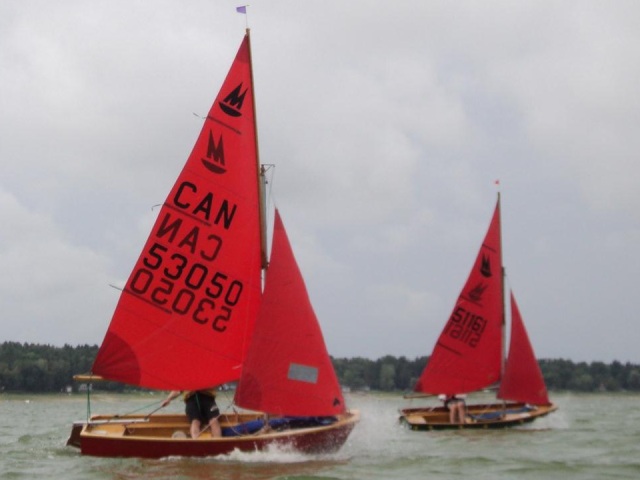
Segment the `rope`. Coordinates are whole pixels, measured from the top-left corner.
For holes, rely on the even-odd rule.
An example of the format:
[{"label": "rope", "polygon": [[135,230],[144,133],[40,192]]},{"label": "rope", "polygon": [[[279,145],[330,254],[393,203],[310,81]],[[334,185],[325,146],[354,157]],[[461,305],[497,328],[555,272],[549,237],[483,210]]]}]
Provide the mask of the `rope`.
[{"label": "rope", "polygon": [[[143,406],[130,411],[122,414],[118,414],[114,416],[116,418],[129,415],[140,411],[141,410],[146,410],[157,405],[158,403],[162,404],[162,401],[159,402],[155,401],[153,403],[146,405]],[[153,411],[156,411],[160,408],[155,408],[157,409]]]}]

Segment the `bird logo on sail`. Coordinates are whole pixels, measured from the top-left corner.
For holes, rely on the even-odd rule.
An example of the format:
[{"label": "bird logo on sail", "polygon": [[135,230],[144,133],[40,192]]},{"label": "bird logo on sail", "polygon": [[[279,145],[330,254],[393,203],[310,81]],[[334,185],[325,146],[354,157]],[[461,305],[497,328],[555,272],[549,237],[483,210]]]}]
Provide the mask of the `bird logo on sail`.
[{"label": "bird logo on sail", "polygon": [[491,267],[490,257],[488,256],[483,255],[481,263],[480,272],[484,277],[489,278],[492,276]]},{"label": "bird logo on sail", "polygon": [[242,82],[238,86],[221,101],[220,100],[219,105],[223,112],[232,117],[237,117],[241,116],[242,112],[241,111],[247,90],[249,90],[245,88],[242,92]]},{"label": "bird logo on sail", "polygon": [[221,134],[216,145],[212,130],[210,130],[209,135],[206,156],[201,159],[205,167],[214,173],[219,174],[226,173],[225,159],[222,134]]}]

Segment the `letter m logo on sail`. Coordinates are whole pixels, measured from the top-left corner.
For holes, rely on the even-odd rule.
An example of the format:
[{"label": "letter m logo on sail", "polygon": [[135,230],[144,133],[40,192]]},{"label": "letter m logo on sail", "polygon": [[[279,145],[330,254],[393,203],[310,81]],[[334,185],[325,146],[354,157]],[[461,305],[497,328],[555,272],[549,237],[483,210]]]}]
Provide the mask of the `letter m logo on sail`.
[{"label": "letter m logo on sail", "polygon": [[206,157],[202,157],[202,161],[205,167],[214,173],[221,174],[226,172],[222,134],[220,136],[217,145],[214,140],[213,133],[210,129],[209,134],[208,145],[206,153]]},{"label": "letter m logo on sail", "polygon": [[241,83],[219,103],[219,105],[223,112],[231,116],[236,117],[241,116],[241,111],[247,90],[242,91],[242,83]]}]

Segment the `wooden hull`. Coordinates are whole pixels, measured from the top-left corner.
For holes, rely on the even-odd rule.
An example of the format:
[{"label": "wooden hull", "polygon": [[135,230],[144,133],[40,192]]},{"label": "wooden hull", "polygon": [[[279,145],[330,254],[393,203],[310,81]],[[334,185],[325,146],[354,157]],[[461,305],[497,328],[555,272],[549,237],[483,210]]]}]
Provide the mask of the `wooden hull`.
[{"label": "wooden hull", "polygon": [[409,408],[401,410],[400,421],[412,430],[474,429],[504,428],[512,427],[528,423],[555,411],[558,407],[553,404],[542,406],[531,406],[520,403],[497,403],[489,404],[467,405],[467,418],[465,424],[450,424],[448,410],[442,406],[435,407]]},{"label": "wooden hull", "polygon": [[[253,433],[230,437],[212,438],[209,432],[205,432],[197,439],[188,438],[189,426],[187,418],[183,415],[154,415],[146,419],[142,416],[131,415],[119,417],[115,416],[92,416],[89,423],[75,423],[67,444],[79,448],[82,454],[105,457],[131,457],[158,458],[172,456],[186,456],[201,457],[227,454],[235,450],[246,451],[262,450],[274,445],[283,446],[305,453],[331,453],[340,449],[359,419],[359,411],[351,411],[338,417],[338,421],[329,425],[266,431],[262,430]],[[221,424],[224,429],[262,418],[263,414],[234,414],[221,416]]]}]

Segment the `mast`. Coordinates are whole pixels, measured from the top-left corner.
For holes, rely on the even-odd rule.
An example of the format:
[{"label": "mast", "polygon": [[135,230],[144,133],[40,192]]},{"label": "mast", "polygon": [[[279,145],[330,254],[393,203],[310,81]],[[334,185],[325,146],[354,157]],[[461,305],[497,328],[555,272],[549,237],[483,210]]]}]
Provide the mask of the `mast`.
[{"label": "mast", "polygon": [[259,203],[260,240],[261,258],[261,266],[264,271],[268,265],[267,250],[266,217],[265,194],[265,188],[264,184],[265,180],[264,170],[260,162],[258,135],[256,108],[256,99],[254,85],[253,67],[252,60],[250,33],[250,29],[246,27],[246,34],[248,46],[251,84],[253,102],[253,111],[256,151],[257,173],[258,177],[257,179]]},{"label": "mast", "polygon": [[499,244],[500,246],[499,251],[501,271],[500,273],[501,277],[501,283],[500,287],[501,297],[501,338],[501,360],[500,379],[504,378],[506,363],[506,315],[505,292],[505,279],[506,275],[503,263],[502,230],[500,193],[498,190],[497,199],[497,204],[499,224]]}]

